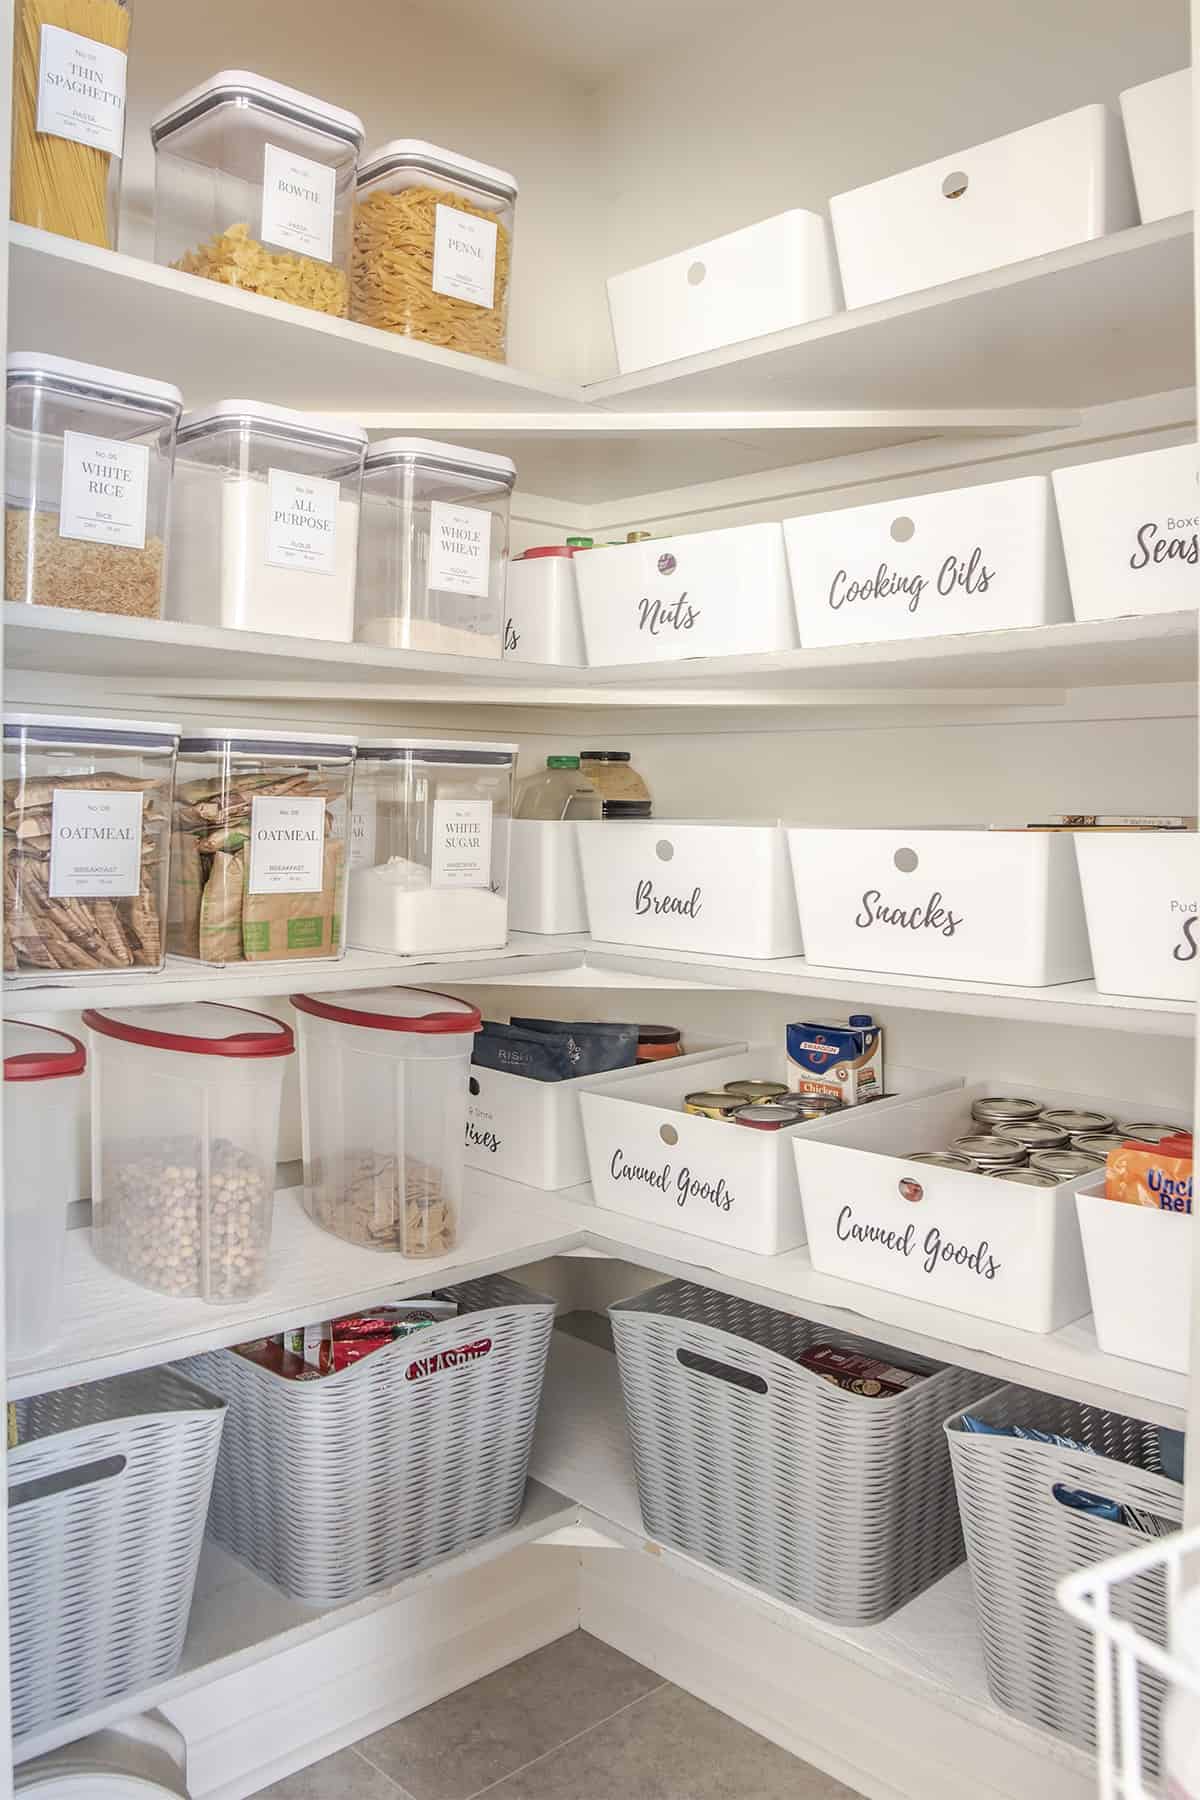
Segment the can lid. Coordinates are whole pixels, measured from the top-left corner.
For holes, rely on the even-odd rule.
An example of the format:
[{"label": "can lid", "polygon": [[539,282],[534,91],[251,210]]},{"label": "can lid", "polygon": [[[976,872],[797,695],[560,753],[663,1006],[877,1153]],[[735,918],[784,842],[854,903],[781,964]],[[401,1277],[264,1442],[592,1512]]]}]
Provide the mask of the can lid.
[{"label": "can lid", "polygon": [[638,1044],[670,1044],[680,1042],[682,1034],[679,1028],[656,1025],[639,1025],[638,1030]]},{"label": "can lid", "polygon": [[631,752],[622,750],[585,750],[579,752],[582,758],[604,762],[631,762]]},{"label": "can lid", "polygon": [[581,764],[578,755],[551,755],[546,758],[546,765],[548,769],[563,770],[577,770]]},{"label": "can lid", "polygon": [[366,429],[351,421],[322,414],[311,414],[250,399],[234,398],[219,401],[207,407],[186,412],[181,420],[177,441],[179,445],[232,425],[277,425],[309,442],[316,440],[349,453],[356,452],[369,441]]},{"label": "can lid", "polygon": [[81,1075],[86,1067],[86,1050],[81,1042],[68,1033],[18,1020],[4,1020],[4,1081],[30,1081]]},{"label": "can lid", "polygon": [[334,1022],[377,1030],[430,1034],[475,1034],[483,1028],[479,1008],[447,995],[397,986],[354,992],[351,1004],[341,1005],[322,998],[303,994],[291,994],[291,1004],[300,1012]]},{"label": "can lid", "polygon": [[151,142],[154,146],[212,109],[229,101],[246,107],[255,106],[340,139],[361,151],[365,136],[364,124],[356,114],[332,105],[302,91],[243,69],[226,69],[195,86],[157,113],[150,123]]},{"label": "can lid", "polygon": [[416,437],[397,436],[374,441],[368,447],[365,467],[368,472],[408,462],[454,471],[492,474],[511,488],[516,478],[516,465],[510,458],[494,453]]},{"label": "can lid", "polygon": [[72,359],[36,352],[11,352],[7,359],[8,380],[43,379],[51,385],[84,388],[104,397],[114,397],[136,405],[151,402],[150,410],[178,414],[182,408],[182,394],[179,388],[168,383]]},{"label": "can lid", "polygon": [[83,1021],[94,1033],[120,1041],[173,1052],[234,1058],[247,1057],[272,1057],[292,1054],[295,1040],[291,1028],[272,1016],[218,1002],[199,1001],[119,1010],[89,1008],[82,1013]]},{"label": "can lid", "polygon": [[865,1013],[849,1014],[848,1023],[851,1027],[872,1027],[874,1022],[872,1015]]},{"label": "can lid", "polygon": [[410,167],[466,181],[466,184],[494,194],[501,199],[514,199],[520,191],[515,177],[507,171],[472,159],[424,140],[395,139],[364,155],[359,165],[357,181],[360,188],[400,168]]},{"label": "can lid", "polygon": [[179,724],[125,719],[111,719],[68,714],[63,715],[5,711],[2,719],[5,740],[31,736],[40,741],[80,744],[103,739],[107,742],[166,748],[173,748],[179,736]]},{"label": "can lid", "polygon": [[594,540],[591,536],[574,535],[568,537],[565,541],[565,547],[571,549],[586,549],[594,547]]},{"label": "can lid", "polygon": [[513,557],[512,561],[536,560],[546,558],[572,558],[576,548],[585,547],[581,542],[569,540],[567,544],[531,547]]},{"label": "can lid", "polygon": [[350,758],[355,753],[355,739],[344,734],[325,734],[293,729],[285,731],[254,727],[245,729],[217,728],[190,731],[180,741],[180,752],[201,753],[225,744],[235,750],[252,752],[261,746],[269,753],[302,755],[311,750],[331,750]]},{"label": "can lid", "polygon": [[750,1104],[739,1109],[735,1116],[734,1123],[762,1130],[778,1130],[803,1121],[803,1112],[799,1107],[791,1108],[779,1105]]}]

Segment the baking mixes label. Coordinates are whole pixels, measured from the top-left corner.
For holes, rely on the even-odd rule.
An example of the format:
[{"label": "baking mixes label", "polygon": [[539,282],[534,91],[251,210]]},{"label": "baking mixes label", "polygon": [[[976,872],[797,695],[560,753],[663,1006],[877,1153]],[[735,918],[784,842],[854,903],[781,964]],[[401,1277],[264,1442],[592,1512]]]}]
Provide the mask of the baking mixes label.
[{"label": "baking mixes label", "polygon": [[340,488],[337,481],[296,474],[280,468],[268,469],[268,510],[265,561],[270,566],[327,574],[335,572],[337,522]]},{"label": "baking mixes label", "polygon": [[491,515],[488,511],[433,501],[430,507],[429,557],[427,583],[429,589],[476,597],[487,597],[489,589]]},{"label": "baking mixes label", "polygon": [[148,447],[67,430],[63,435],[63,469],[59,524],[59,537],[145,548],[150,451]]},{"label": "baking mixes label", "polygon": [[308,257],[326,262],[332,261],[336,173],[334,169],[268,143],[264,148],[261,236],[265,243],[298,252]]},{"label": "baking mixes label", "polygon": [[498,1133],[483,1122],[492,1119],[493,1115],[474,1105],[468,1107],[468,1115],[466,1123],[465,1140],[467,1149],[478,1149],[493,1155],[497,1154],[502,1146],[502,1140]]},{"label": "baking mixes label", "polygon": [[459,887],[491,888],[492,802],[478,799],[462,800],[437,799],[433,807],[433,834],[431,884],[433,888]]},{"label": "baking mixes label", "polygon": [[141,864],[143,792],[122,792],[73,788],[54,790],[52,799],[49,892],[51,898],[135,896],[139,893]]},{"label": "baking mixes label", "polygon": [[36,131],[74,141],[118,157],[122,154],[125,111],[127,57],[124,51],[53,25],[41,25]]},{"label": "baking mixes label", "polygon": [[325,801],[320,798],[303,798],[260,796],[252,800],[248,892],[252,894],[281,893],[319,893],[323,886],[325,838]]},{"label": "baking mixes label", "polygon": [[351,869],[375,866],[376,860],[377,797],[375,791],[364,786],[361,793],[356,792],[350,817],[349,848],[349,865]]},{"label": "baking mixes label", "polygon": [[486,308],[493,307],[498,232],[496,223],[439,203],[436,209],[435,236],[432,287],[434,291]]},{"label": "baking mixes label", "polygon": [[873,569],[853,571],[843,567],[835,571],[827,595],[827,605],[833,611],[875,600],[886,600],[904,608],[909,614],[916,614],[927,591],[931,587],[942,597],[956,595],[970,597],[987,594],[997,581],[997,571],[986,562],[982,546],[977,545],[946,555],[937,567],[936,574],[895,570],[883,559]]},{"label": "baking mixes label", "polygon": [[687,1166],[675,1167],[670,1161],[641,1163],[629,1157],[619,1146],[610,1157],[609,1173],[615,1184],[629,1184],[634,1191],[650,1191],[673,1201],[676,1207],[682,1209],[692,1204],[728,1213],[734,1210],[738,1200],[722,1176],[712,1180],[698,1176]]}]

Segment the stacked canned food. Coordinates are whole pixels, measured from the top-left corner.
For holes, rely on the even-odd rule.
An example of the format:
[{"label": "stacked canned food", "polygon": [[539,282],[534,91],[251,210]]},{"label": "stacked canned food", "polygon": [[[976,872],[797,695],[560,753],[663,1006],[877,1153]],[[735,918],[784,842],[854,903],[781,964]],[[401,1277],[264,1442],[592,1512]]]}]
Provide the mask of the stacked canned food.
[{"label": "stacked canned food", "polygon": [[953,1140],[947,1148],[911,1153],[909,1160],[988,1175],[1022,1185],[1048,1188],[1104,1168],[1108,1152],[1133,1138],[1154,1143],[1180,1129],[1166,1124],[1118,1121],[1108,1114],[1080,1109],[1045,1107],[1035,1099],[989,1095],[972,1102],[972,1118],[977,1129]]},{"label": "stacked canned food", "polygon": [[791,1090],[784,1083],[767,1079],[748,1078],[729,1081],[721,1090],[702,1090],[685,1095],[683,1106],[685,1113],[727,1121],[758,1130],[781,1130],[800,1123],[821,1119],[844,1109],[843,1102],[835,1096],[801,1094]]}]

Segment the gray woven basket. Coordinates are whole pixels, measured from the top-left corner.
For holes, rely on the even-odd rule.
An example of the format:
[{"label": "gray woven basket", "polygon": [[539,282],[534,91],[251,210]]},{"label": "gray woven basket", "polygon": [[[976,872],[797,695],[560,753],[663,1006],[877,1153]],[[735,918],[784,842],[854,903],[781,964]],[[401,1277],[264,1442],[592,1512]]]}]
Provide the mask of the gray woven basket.
[{"label": "gray woven basket", "polygon": [[[987,1422],[1024,1425],[1093,1446],[1095,1455],[1024,1440],[979,1435],[965,1431],[958,1415],[946,1423],[991,1694],[1003,1708],[1086,1749],[1096,1748],[1092,1640],[1057,1604],[1055,1589],[1062,1576],[1146,1544],[1143,1534],[1065,1506],[1052,1493],[1057,1484],[1139,1508],[1177,1525],[1181,1521],[1182,1485],[1156,1472],[1160,1465],[1157,1427],[1116,1413],[1018,1387],[1005,1387],[966,1409]],[[1166,1607],[1160,1569],[1126,1583],[1114,1593],[1114,1616],[1129,1618],[1154,1641],[1166,1645]],[[1157,1768],[1158,1719],[1165,1688],[1145,1669],[1141,1679],[1142,1732],[1147,1774]]]},{"label": "gray woven basket", "polygon": [[942,1425],[947,1413],[991,1388],[987,1377],[905,1354],[898,1360],[929,1373],[926,1379],[898,1397],[867,1397],[839,1390],[793,1360],[816,1342],[832,1341],[887,1358],[895,1354],[882,1345],[689,1283],[675,1281],[610,1307],[643,1520],[650,1535],[718,1566],[821,1618],[854,1626],[879,1622],[961,1561],[963,1549]]},{"label": "gray woven basket", "polygon": [[520,1511],[554,1315],[554,1302],[500,1275],[438,1290],[461,1303],[461,1315],[395,1342],[341,1372],[310,1382],[288,1380],[227,1350],[203,1355],[184,1365],[190,1374],[229,1401],[229,1410],[208,1525],[212,1536],[289,1594],[313,1605],[335,1605],[392,1582],[513,1523]]},{"label": "gray woven basket", "polygon": [[173,1674],[182,1652],[225,1410],[223,1404],[167,1368],[89,1383],[16,1403],[20,1443],[8,1452],[8,1530],[13,1728],[16,1741]]}]

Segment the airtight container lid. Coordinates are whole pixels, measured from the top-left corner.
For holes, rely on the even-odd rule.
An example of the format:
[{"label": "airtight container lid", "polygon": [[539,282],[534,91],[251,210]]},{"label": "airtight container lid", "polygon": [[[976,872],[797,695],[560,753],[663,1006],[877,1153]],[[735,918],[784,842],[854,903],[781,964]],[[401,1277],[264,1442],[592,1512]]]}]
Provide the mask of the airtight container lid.
[{"label": "airtight container lid", "polygon": [[86,1066],[86,1050],[79,1040],[65,1032],[16,1020],[4,1020],[4,1078],[5,1082],[36,1081],[82,1075]]},{"label": "airtight container lid", "polygon": [[519,190],[515,177],[507,171],[466,157],[423,140],[400,139],[393,140],[365,155],[360,162],[357,179],[359,188],[373,184],[401,170],[412,169],[440,177],[452,183],[460,183],[475,192],[483,192],[502,200],[515,200]]},{"label": "airtight container lid", "polygon": [[208,407],[186,413],[180,423],[177,442],[181,446],[220,431],[232,429],[264,430],[277,437],[301,440],[308,445],[331,449],[357,455],[368,440],[366,430],[351,421],[310,414],[253,400],[227,398]]},{"label": "airtight container lid", "polygon": [[144,748],[165,750],[174,749],[180,733],[179,724],[24,712],[5,712],[3,716],[3,734],[6,742],[29,741],[35,743],[89,746]]},{"label": "airtight container lid", "polygon": [[21,385],[43,386],[67,393],[122,403],[167,417],[182,411],[182,392],[171,384],[71,359],[35,352],[12,352],[7,359],[7,380],[10,387]]},{"label": "airtight container lid", "polygon": [[290,995],[291,1004],[300,1012],[329,1021],[377,1030],[426,1034],[475,1034],[483,1028],[479,1008],[446,995],[400,987],[386,987],[355,992],[348,1004],[343,1005],[321,998],[303,994]]},{"label": "airtight container lid", "polygon": [[392,437],[372,443],[368,448],[365,466],[367,473],[407,463],[443,470],[492,475],[511,489],[516,479],[516,465],[511,459],[497,454],[420,438]]},{"label": "airtight container lid", "polygon": [[180,754],[214,753],[225,747],[234,752],[278,756],[303,756],[315,754],[326,760],[339,757],[354,758],[356,739],[345,734],[330,734],[253,728],[245,731],[226,728],[190,732],[180,739]]},{"label": "airtight container lid", "polygon": [[219,107],[230,104],[245,109],[257,109],[344,142],[360,152],[366,134],[360,117],[293,88],[243,69],[222,70],[176,99],[154,117],[149,128],[154,147]]},{"label": "airtight container lid", "polygon": [[82,1013],[83,1022],[99,1035],[139,1046],[173,1052],[231,1058],[258,1058],[288,1055],[294,1051],[294,1037],[290,1027],[268,1015],[216,1002],[186,1002],[174,1005],[120,1009],[87,1009]]},{"label": "airtight container lid", "polygon": [[423,740],[411,738],[362,739],[358,746],[359,760],[399,761],[411,758],[441,764],[468,764],[501,766],[515,762],[519,747],[515,744],[488,742],[441,740]]},{"label": "airtight container lid", "polygon": [[557,557],[572,558],[576,552],[576,546],[564,545],[535,546],[529,548],[513,557],[512,561],[525,560],[532,560]]}]

